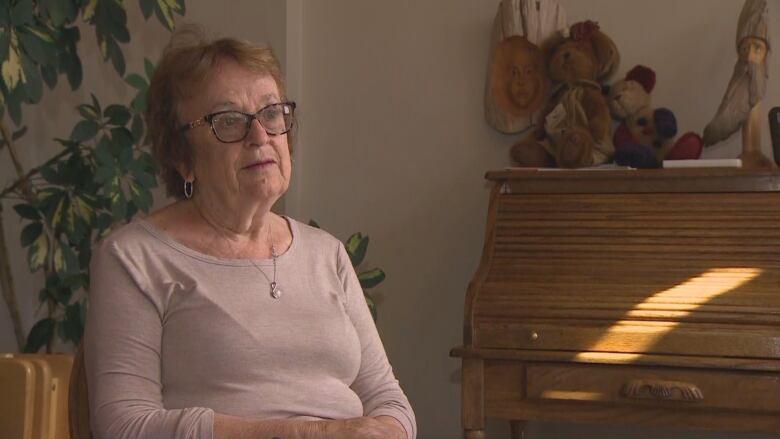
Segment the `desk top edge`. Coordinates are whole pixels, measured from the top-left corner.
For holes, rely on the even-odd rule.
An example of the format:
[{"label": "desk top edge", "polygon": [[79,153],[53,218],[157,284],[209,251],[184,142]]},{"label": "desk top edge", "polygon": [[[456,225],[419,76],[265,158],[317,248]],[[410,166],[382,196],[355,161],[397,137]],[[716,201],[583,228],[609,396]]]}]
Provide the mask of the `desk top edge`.
[{"label": "desk top edge", "polygon": [[486,172],[485,176],[486,180],[497,181],[533,179],[547,179],[551,180],[570,179],[584,180],[601,179],[669,179],[713,177],[767,177],[780,179],[780,170],[776,169],[757,170],[738,168],[690,168],[668,169],[618,169],[602,170],[552,169],[548,170],[513,168],[512,169],[492,170]]},{"label": "desk top edge", "polygon": [[505,185],[507,193],[653,193],[683,192],[696,193],[731,192],[780,192],[780,170],[752,170],[737,168],[688,168],[683,169],[631,170],[556,170],[552,171],[513,169],[490,171],[486,173],[485,178],[497,185]]}]

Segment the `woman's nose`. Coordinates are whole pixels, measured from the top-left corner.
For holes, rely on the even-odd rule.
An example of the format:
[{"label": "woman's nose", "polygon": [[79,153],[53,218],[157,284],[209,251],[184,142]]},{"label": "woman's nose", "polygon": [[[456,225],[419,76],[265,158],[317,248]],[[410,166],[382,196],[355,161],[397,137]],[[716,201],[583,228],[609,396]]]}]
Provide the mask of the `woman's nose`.
[{"label": "woman's nose", "polygon": [[250,122],[248,137],[253,143],[257,143],[260,145],[267,144],[270,137],[266,130],[257,118],[253,118]]}]

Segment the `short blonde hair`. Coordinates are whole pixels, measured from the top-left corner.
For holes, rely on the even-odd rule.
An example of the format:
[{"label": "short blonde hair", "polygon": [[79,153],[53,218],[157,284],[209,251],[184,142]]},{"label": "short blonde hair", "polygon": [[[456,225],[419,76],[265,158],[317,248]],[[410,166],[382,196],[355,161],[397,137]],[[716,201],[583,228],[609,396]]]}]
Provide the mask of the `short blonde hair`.
[{"label": "short blonde hair", "polygon": [[[269,46],[232,38],[209,39],[201,26],[184,25],[174,33],[155,69],[147,94],[145,115],[153,153],[160,168],[160,175],[168,195],[182,199],[184,181],[178,170],[181,165],[191,166],[193,156],[191,147],[185,139],[177,116],[180,103],[195,94],[211,77],[222,60],[229,59],[260,75],[269,75],[274,79],[282,99],[286,101],[286,93],[279,63]],[[288,145],[292,145],[291,131],[288,135]]]}]

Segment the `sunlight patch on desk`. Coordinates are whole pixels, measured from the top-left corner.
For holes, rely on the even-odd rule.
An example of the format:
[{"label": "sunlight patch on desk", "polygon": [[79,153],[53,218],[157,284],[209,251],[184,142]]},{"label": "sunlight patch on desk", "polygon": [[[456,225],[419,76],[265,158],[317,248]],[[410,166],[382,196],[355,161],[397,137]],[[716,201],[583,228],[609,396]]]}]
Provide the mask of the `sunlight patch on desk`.
[{"label": "sunlight patch on desk", "polygon": [[[760,276],[764,270],[757,268],[743,267],[745,268],[714,268],[670,288],[652,295],[626,313],[625,318],[639,315],[641,310],[645,316],[648,310],[656,310],[668,317],[674,317],[676,321],[652,320],[618,320],[605,331],[604,335],[592,343],[588,350],[595,351],[604,350],[609,351],[608,346],[612,346],[616,337],[627,333],[641,335],[641,340],[633,340],[632,348],[640,352],[649,350],[656,342],[682,323],[681,319],[710,301],[742,286]],[[581,352],[574,357],[578,360],[586,361],[588,352]],[[638,358],[640,354],[625,354],[634,355]],[[685,303],[678,303],[683,298]]]}]

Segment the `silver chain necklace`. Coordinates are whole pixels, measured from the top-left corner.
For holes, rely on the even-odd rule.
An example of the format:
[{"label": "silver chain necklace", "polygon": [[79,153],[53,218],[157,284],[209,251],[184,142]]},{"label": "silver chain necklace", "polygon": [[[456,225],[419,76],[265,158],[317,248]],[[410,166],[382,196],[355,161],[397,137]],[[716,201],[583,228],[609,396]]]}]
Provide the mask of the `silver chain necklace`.
[{"label": "silver chain necklace", "polygon": [[[276,281],[277,262],[278,254],[275,245],[271,242],[271,249],[273,265],[273,275],[270,279],[265,272],[251,259],[249,259],[251,264],[259,271],[263,274],[263,275],[270,283],[270,294],[273,299],[280,299],[282,292],[279,288]],[[269,242],[270,240],[270,226],[269,228]]]}]

